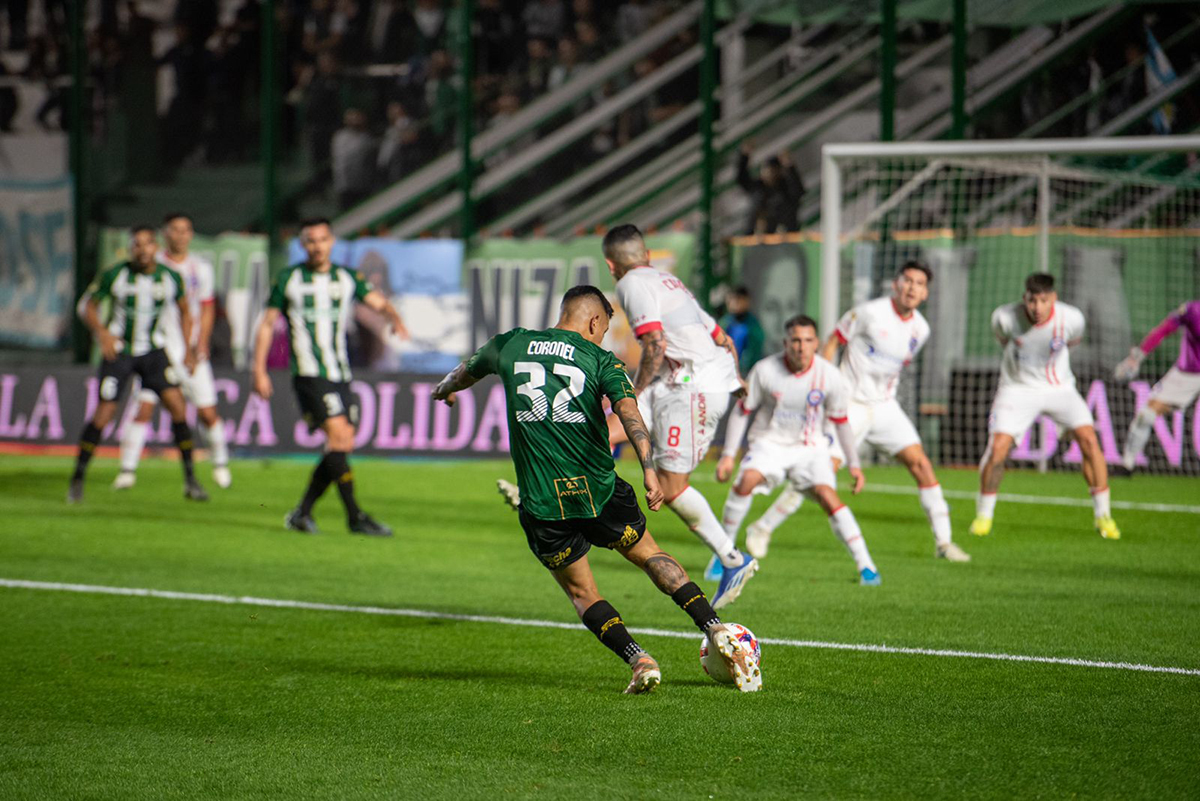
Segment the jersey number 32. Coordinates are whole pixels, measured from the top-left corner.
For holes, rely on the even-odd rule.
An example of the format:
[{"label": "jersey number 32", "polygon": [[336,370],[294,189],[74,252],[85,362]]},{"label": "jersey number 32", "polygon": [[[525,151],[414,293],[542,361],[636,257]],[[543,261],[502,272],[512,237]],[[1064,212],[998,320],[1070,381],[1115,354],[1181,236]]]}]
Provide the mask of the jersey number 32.
[{"label": "jersey number 32", "polygon": [[545,364],[536,362],[521,361],[513,364],[514,375],[528,374],[528,381],[516,387],[517,393],[530,398],[532,409],[516,411],[517,422],[536,422],[545,420],[549,408],[552,422],[571,423],[583,423],[587,419],[582,412],[569,410],[569,403],[583,393],[586,377],[583,371],[572,365],[556,362],[551,369],[554,374],[567,380],[567,385],[556,394],[552,403],[548,403],[546,393],[543,388],[546,382]]}]

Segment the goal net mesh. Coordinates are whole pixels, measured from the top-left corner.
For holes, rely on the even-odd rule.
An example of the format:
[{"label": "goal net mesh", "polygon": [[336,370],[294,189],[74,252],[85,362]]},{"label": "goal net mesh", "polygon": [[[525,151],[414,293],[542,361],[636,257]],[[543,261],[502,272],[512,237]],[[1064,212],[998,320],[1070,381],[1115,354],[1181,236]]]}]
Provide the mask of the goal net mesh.
[{"label": "goal net mesh", "polygon": [[[998,378],[1000,348],[989,328],[994,308],[1020,299],[1026,275],[1043,270],[1055,276],[1060,299],[1082,309],[1088,324],[1084,342],[1070,352],[1077,385],[1095,415],[1097,433],[1109,462],[1118,462],[1129,422],[1178,355],[1178,335],[1165,341],[1145,362],[1137,379],[1126,385],[1112,381],[1112,368],[1169,312],[1198,294],[1200,258],[1200,165],[1185,156],[965,157],[948,155],[941,157],[841,157],[842,308],[889,293],[896,268],[911,257],[924,261],[935,273],[925,311],[933,337],[901,383],[901,402],[918,423],[931,458],[945,464],[977,464],[986,444],[988,414]],[[1159,419],[1146,452],[1146,471],[1200,473],[1200,431],[1195,404]],[[1079,449],[1045,417],[1037,422],[1014,451],[1014,460],[1056,469],[1078,468]]]}]

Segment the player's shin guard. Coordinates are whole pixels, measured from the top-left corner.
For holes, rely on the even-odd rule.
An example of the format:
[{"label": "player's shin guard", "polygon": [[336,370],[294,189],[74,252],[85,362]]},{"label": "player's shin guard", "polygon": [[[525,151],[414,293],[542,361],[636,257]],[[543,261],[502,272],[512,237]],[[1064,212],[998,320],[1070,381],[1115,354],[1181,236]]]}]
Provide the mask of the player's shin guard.
[{"label": "player's shin guard", "polygon": [[131,420],[125,427],[120,444],[120,468],[122,472],[133,472],[137,470],[147,437],[148,423]]},{"label": "player's shin guard", "polygon": [[936,543],[940,545],[951,542],[951,532],[950,511],[939,483],[932,486],[919,488],[919,499],[922,507],[929,521],[934,534]]},{"label": "player's shin guard", "polygon": [[101,430],[89,422],[85,426],[80,436],[77,459],[74,471],[73,478],[82,479],[96,447],[101,437]]},{"label": "player's shin guard", "polygon": [[765,528],[768,533],[773,533],[784,521],[798,510],[802,504],[804,499],[803,494],[789,485],[781,493],[758,520],[755,524]]},{"label": "player's shin guard", "polygon": [[722,521],[725,531],[730,538],[736,544],[739,531],[742,523],[751,506],[753,498],[753,494],[740,495],[735,490],[731,489],[727,497],[723,511]]},{"label": "player's shin guard", "polygon": [[704,593],[695,582],[689,582],[671,594],[671,598],[683,611],[689,615],[694,623],[702,632],[706,632],[714,626],[720,625],[720,620]]},{"label": "player's shin guard", "polygon": [[299,506],[299,510],[302,515],[310,515],[315,504],[328,487],[332,480],[329,465],[329,454],[327,453],[315,467],[311,476],[309,484]]},{"label": "player's shin guard", "polygon": [[734,568],[740,566],[744,560],[735,543],[724,530],[702,494],[694,488],[690,486],[667,504],[685,523],[718,557],[725,568]]},{"label": "player's shin guard", "polygon": [[203,430],[210,449],[212,462],[215,467],[224,467],[228,465],[228,449],[224,420],[219,419],[213,426],[204,426]]},{"label": "player's shin guard", "polygon": [[180,452],[182,465],[186,480],[194,479],[194,470],[193,459],[194,443],[189,425],[185,422],[172,422],[172,430],[175,443]]},{"label": "player's shin guard", "polygon": [[1136,466],[1137,461],[1143,452],[1149,440],[1156,419],[1158,414],[1147,405],[1140,410],[1130,425],[1122,457],[1122,465],[1129,470],[1133,470]]},{"label": "player's shin guard", "polygon": [[599,600],[587,608],[581,616],[582,621],[591,632],[596,635],[600,642],[629,664],[644,652],[629,633],[615,608],[605,600]]},{"label": "player's shin guard", "polygon": [[842,506],[829,517],[830,526],[836,536],[842,541],[855,562],[857,570],[861,572],[865,567],[873,572],[878,572],[868,550],[860,528],[852,512],[846,506]]},{"label": "player's shin guard", "polygon": [[331,480],[337,487],[348,517],[352,522],[362,513],[355,499],[354,491],[353,474],[348,463],[348,453],[339,451],[330,451],[326,458],[328,473]]}]

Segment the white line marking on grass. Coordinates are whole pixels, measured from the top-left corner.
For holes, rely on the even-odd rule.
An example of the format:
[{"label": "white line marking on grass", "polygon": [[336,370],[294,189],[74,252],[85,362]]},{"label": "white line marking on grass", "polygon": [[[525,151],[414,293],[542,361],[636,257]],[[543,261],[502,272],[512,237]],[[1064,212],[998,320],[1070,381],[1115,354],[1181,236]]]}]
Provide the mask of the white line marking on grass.
[{"label": "white line marking on grass", "polygon": [[[1089,498],[1078,498],[1002,493],[998,493],[997,498],[1001,501],[1031,504],[1082,507],[1092,508],[1094,502]],[[1200,506],[1192,505],[1183,505],[1112,500],[1110,505],[1114,508],[1127,510],[1200,514]],[[867,483],[865,490],[891,494],[908,495],[918,495],[918,490],[916,486]],[[950,498],[975,500],[976,493],[972,491],[943,489],[943,494]]]},{"label": "white line marking on grass", "polygon": [[[586,630],[582,624],[543,620],[441,612],[427,610],[334,604],[293,600],[170,591],[151,589],[34,581],[0,578],[0,587],[21,589],[105,595],[142,597],[236,605],[350,613],[555,629]],[[778,646],[890,654],[962,658],[1061,665],[1195,676],[1200,676],[1200,669],[1111,661],[1099,661],[1065,657],[1052,657],[942,649],[935,649],[775,638],[761,638],[763,643]],[[630,628],[631,633],[682,639],[698,639],[698,633],[650,628]]]}]

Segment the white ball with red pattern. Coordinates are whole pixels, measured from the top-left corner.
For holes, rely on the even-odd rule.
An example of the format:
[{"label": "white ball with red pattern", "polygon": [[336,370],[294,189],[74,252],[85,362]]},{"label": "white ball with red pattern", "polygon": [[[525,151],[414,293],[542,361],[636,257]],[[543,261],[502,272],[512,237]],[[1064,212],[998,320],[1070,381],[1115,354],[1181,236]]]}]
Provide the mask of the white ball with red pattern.
[{"label": "white ball with red pattern", "polygon": [[[714,649],[710,649],[709,637],[703,636],[700,647],[700,662],[705,672],[717,682],[730,684],[734,681],[725,661]],[[757,662],[761,660],[761,645],[754,633],[744,626],[736,623],[727,623],[726,626],[733,632],[736,639],[751,649]]]}]

